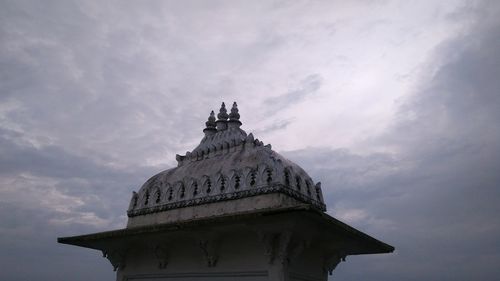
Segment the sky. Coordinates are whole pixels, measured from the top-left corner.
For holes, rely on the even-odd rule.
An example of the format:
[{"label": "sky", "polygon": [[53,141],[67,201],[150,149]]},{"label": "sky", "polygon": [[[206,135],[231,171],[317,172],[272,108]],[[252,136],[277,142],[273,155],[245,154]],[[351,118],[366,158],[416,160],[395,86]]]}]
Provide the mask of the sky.
[{"label": "sky", "polygon": [[500,1],[134,1],[0,1],[0,265],[0,280],[115,280],[111,264],[96,251],[56,243],[56,238],[126,227],[126,211],[131,195],[152,175],[176,165],[175,156],[192,150],[199,143],[209,111],[218,109],[222,101],[238,103],[244,130],[273,145],[273,149],[303,167],[315,181],[321,181],[329,214],[397,248],[393,254],[349,257],[336,268],[331,280],[498,280],[500,259]]}]

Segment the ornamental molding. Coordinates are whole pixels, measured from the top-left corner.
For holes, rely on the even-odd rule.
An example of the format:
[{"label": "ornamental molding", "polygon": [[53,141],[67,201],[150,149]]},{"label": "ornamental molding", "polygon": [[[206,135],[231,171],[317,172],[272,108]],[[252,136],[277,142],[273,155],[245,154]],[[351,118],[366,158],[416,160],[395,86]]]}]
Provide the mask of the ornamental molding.
[{"label": "ornamental molding", "polygon": [[129,210],[127,213],[128,217],[132,217],[165,211],[180,208],[192,206],[226,201],[267,194],[280,193],[290,196],[301,202],[309,204],[321,211],[326,211],[326,206],[323,202],[311,199],[311,198],[305,195],[282,184],[275,184],[270,186],[265,186],[258,188],[244,190],[236,192],[219,194],[175,202],[151,207]]}]

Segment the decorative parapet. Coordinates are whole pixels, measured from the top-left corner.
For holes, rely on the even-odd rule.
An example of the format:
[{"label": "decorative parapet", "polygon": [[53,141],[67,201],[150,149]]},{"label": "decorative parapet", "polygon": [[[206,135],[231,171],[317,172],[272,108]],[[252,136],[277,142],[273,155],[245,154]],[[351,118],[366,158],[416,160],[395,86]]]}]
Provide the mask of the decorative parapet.
[{"label": "decorative parapet", "polygon": [[165,211],[173,209],[187,207],[191,206],[238,199],[243,198],[266,194],[277,193],[285,194],[294,198],[304,203],[313,205],[313,206],[322,211],[326,211],[326,206],[323,202],[312,199],[297,191],[285,186],[282,184],[274,184],[274,185],[228,193],[224,193],[211,196],[207,196],[185,200],[178,201],[170,203],[136,209],[132,209],[127,212],[128,217],[143,215]]}]

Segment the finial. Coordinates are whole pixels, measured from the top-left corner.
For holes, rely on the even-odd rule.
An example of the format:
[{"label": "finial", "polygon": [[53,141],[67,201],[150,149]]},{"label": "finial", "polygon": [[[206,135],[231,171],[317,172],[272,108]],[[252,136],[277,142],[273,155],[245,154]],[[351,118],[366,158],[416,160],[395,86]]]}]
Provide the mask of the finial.
[{"label": "finial", "polygon": [[208,116],[208,121],[204,124],[206,124],[206,128],[202,131],[206,134],[204,135],[210,135],[216,132],[217,131],[216,128],[215,115],[213,110],[212,110],[209,117]]},{"label": "finial", "polygon": [[216,121],[217,131],[222,131],[227,129],[227,120],[229,116],[228,116],[224,101],[222,104],[218,116],[217,114],[218,120]]},{"label": "finial", "polygon": [[232,108],[231,107],[231,112],[229,115],[229,127],[234,127],[239,128],[242,124],[239,120],[240,116],[236,101],[235,103],[234,101]]},{"label": "finial", "polygon": [[217,114],[218,120],[224,120],[224,121],[228,119],[229,115],[228,117],[227,111],[225,105],[225,104],[223,101],[222,103],[218,116]]},{"label": "finial", "polygon": [[235,102],[234,102],[232,107],[231,109],[231,113],[229,115],[229,119],[232,120],[239,120],[240,116],[239,111],[237,107],[237,103]]},{"label": "finial", "polygon": [[208,121],[204,124],[206,124],[207,128],[215,128],[216,125],[215,120],[216,120],[215,117],[214,111],[212,110],[208,118]]}]

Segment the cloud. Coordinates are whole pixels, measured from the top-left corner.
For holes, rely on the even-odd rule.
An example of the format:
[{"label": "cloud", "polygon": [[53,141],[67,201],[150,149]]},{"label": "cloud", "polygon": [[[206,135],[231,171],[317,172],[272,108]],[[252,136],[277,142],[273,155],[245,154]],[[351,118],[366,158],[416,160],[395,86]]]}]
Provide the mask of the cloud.
[{"label": "cloud", "polygon": [[[56,244],[56,237],[120,228],[124,226],[126,218],[124,211],[130,198],[131,190],[136,189],[155,171],[155,167],[135,167],[121,170],[97,159],[74,154],[57,145],[36,145],[21,133],[6,129],[0,129],[0,222],[0,247],[2,251],[0,262],[10,269],[0,274],[1,278],[7,280],[19,280],[32,279],[36,274],[52,280],[63,280],[71,274],[68,265],[75,271],[80,265],[69,265],[68,254],[73,250],[63,251]],[[72,256],[96,268],[95,273],[81,273],[78,278],[95,278],[96,274],[102,276],[112,276],[110,266],[104,261],[100,260],[98,254],[90,252]],[[21,262],[21,253],[30,253]],[[48,256],[51,261],[50,265],[44,262]],[[28,263],[29,271],[25,270]]]},{"label": "cloud", "polygon": [[500,84],[496,77],[500,71],[500,57],[497,51],[500,47],[500,22],[494,16],[500,7],[488,1],[487,5],[477,7],[476,14],[479,19],[469,32],[443,44],[437,49],[428,73],[423,75],[415,93],[403,103],[393,124],[381,137],[368,139],[366,144],[389,146],[391,153],[361,155],[349,150],[309,149],[287,153],[291,159],[297,159],[314,177],[330,184],[325,185],[328,205],[334,207],[328,212],[396,246],[396,253],[382,258],[364,257],[354,257],[336,270],[336,279],[357,280],[367,276],[380,280],[468,280],[473,279],[494,280],[500,272],[492,265],[500,260],[498,237],[500,233],[500,223],[498,219],[500,191],[498,187],[500,176],[497,170],[500,165],[500,127],[496,125],[499,118],[500,98],[497,94]]},{"label": "cloud", "polygon": [[494,280],[498,276],[499,196],[499,126],[499,37],[498,4],[493,1],[400,4],[388,1],[345,3],[296,2],[254,3],[159,3],[46,2],[18,1],[2,5],[0,12],[0,254],[1,280],[80,280],[111,279],[114,275],[109,264],[96,252],[55,244],[56,237],[123,227],[131,190],[136,190],[150,176],[175,164],[174,155],[193,148],[201,138],[203,126],[211,109],[217,109],[221,101],[238,101],[245,129],[262,135],[287,157],[299,163],[315,179],[323,182],[329,213],[396,247],[393,255],[350,257],[336,269],[334,279],[350,280],[436,280]]},{"label": "cloud", "polygon": [[269,112],[276,113],[282,110],[291,105],[301,102],[304,98],[317,92],[321,88],[322,82],[322,77],[318,74],[311,74],[306,77],[299,82],[299,86],[295,88],[290,90],[286,93],[282,95],[276,97],[272,97],[265,100],[264,103],[267,108],[269,108]]},{"label": "cloud", "polygon": [[274,132],[285,129],[293,122],[293,119],[290,119],[286,120],[280,120],[266,127],[259,129],[253,131],[254,134],[260,136],[260,135],[264,135],[268,133]]}]

